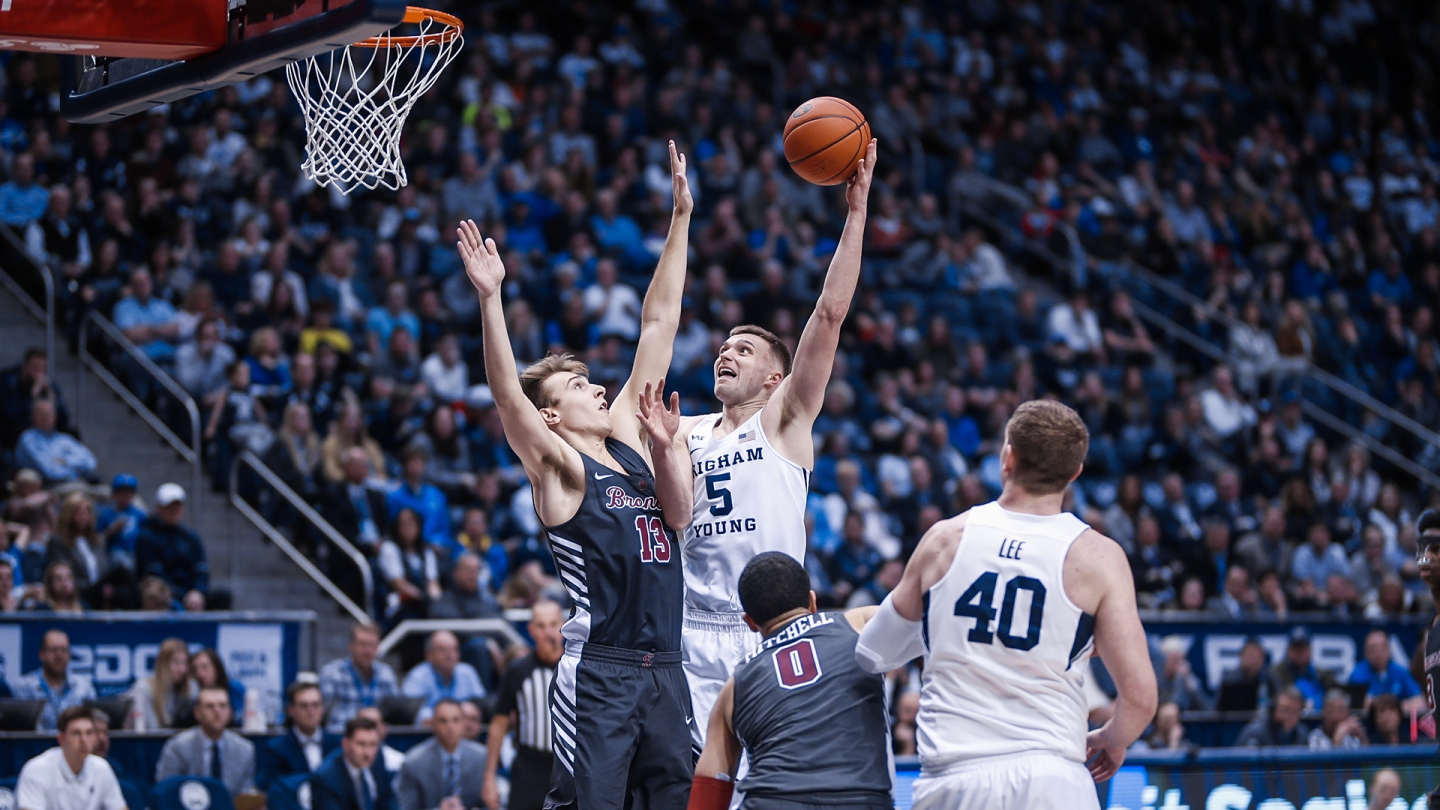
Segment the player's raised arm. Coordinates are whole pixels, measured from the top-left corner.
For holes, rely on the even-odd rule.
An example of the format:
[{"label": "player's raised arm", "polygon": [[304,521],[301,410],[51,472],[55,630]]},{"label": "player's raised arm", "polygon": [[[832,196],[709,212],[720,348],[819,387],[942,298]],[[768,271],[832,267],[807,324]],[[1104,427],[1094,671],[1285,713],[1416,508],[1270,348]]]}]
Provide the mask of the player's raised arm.
[{"label": "player's raised arm", "polygon": [[649,381],[661,379],[668,372],[679,322],[685,285],[689,230],[693,201],[686,176],[686,159],[672,140],[669,145],[672,174],[672,192],[674,204],[669,232],[654,274],[642,304],[640,333],[631,375],[610,407],[614,438],[624,442],[648,457],[649,452],[634,416],[637,412],[641,388]]},{"label": "player's raised arm", "polygon": [[1089,771],[1097,783],[1112,777],[1123,763],[1126,751],[1152,721],[1157,707],[1157,686],[1144,629],[1139,619],[1132,574],[1127,560],[1117,543],[1090,529],[1077,543],[1071,554],[1084,562],[1085,576],[1103,585],[1103,594],[1096,609],[1095,647],[1115,681],[1118,693],[1113,719],[1086,736],[1086,755]]},{"label": "player's raised arm", "polygon": [[672,393],[669,408],[665,402],[663,377],[656,385],[646,382],[639,398],[637,418],[648,436],[651,450],[656,493],[666,524],[676,531],[681,531],[690,525],[693,515],[693,472],[690,466],[690,457],[685,448],[685,433],[679,430],[681,419],[678,393]]},{"label": "player's raised arm", "polygon": [[487,377],[504,428],[507,441],[522,463],[532,483],[537,486],[546,473],[566,469],[573,455],[575,466],[581,464],[577,453],[549,429],[538,410],[523,393],[507,331],[500,292],[505,276],[505,269],[493,239],[483,240],[474,221],[466,220],[457,228],[458,246],[467,274],[479,293],[482,322],[484,359]]},{"label": "player's raised arm", "polygon": [[738,769],[742,748],[733,728],[734,680],[733,676],[723,686],[710,717],[704,750],[695,766],[694,777],[687,810],[725,810],[729,807],[734,787],[734,777]]},{"label": "player's raised arm", "polygon": [[[840,335],[860,275],[863,240],[867,220],[868,200],[876,157],[877,143],[873,138],[855,173],[848,182],[846,193],[848,212],[846,222],[815,307],[804,328],[797,347],[792,372],[780,385],[776,395],[781,406],[772,417],[767,409],[766,430],[779,437],[788,458],[808,468],[813,465],[814,448],[809,431],[822,407]],[[794,425],[795,442],[786,441],[786,434]]]}]

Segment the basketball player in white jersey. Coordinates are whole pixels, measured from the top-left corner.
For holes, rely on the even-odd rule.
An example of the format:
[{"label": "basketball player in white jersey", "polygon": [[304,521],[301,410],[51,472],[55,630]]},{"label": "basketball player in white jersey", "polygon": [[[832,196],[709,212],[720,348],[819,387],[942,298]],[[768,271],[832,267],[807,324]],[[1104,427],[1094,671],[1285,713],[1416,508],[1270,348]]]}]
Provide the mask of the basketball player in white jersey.
[{"label": "basketball player in white jersey", "polygon": [[[926,656],[917,726],[922,773],[914,786],[914,810],[1031,810],[1099,808],[1094,783],[1109,779],[1122,764],[1126,750],[1152,721],[1157,701],[1156,684],[1126,556],[1117,544],[1061,509],[1065,490],[1081,471],[1088,448],[1088,433],[1077,413],[1059,402],[1039,400],[1021,404],[1009,421],[1001,454],[1002,496],[937,525],[924,535],[900,582],[862,633],[856,656],[871,672],[884,672],[922,655]],[[1086,672],[1092,650],[1102,656],[1119,690],[1113,719],[1087,735]]]},{"label": "basketball player in white jersey", "polygon": [[682,650],[694,710],[692,728],[697,753],[702,750],[712,708],[722,688],[742,659],[762,638],[746,626],[738,593],[739,576],[748,562],[761,552],[781,551],[803,564],[806,547],[805,507],[814,454],[811,429],[821,409],[843,323],[857,284],[877,142],[873,138],[846,190],[848,217],[814,310],[801,334],[793,360],[783,341],[762,327],[745,325],[732,329],[715,362],[714,396],[724,405],[722,413],[680,418],[675,397],[669,411],[649,392],[640,399],[642,417],[658,408],[674,435],[675,457],[691,461],[672,470],[657,458],[657,484],[694,493],[691,520],[671,528],[686,530],[682,553],[686,590]]}]

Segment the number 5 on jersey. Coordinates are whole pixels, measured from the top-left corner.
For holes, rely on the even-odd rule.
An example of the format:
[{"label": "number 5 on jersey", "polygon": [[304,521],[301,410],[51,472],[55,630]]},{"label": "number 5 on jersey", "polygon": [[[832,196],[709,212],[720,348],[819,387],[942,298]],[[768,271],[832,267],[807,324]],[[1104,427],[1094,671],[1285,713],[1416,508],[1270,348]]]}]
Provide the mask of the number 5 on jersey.
[{"label": "number 5 on jersey", "polygon": [[640,537],[641,551],[640,555],[642,563],[668,563],[671,558],[671,542],[660,517],[641,515],[636,518],[636,527]]}]

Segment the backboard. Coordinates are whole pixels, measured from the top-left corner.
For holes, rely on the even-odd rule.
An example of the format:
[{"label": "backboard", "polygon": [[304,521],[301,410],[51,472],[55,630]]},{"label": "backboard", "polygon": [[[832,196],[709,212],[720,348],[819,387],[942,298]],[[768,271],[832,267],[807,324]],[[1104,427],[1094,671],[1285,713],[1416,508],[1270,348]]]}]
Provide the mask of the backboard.
[{"label": "backboard", "polygon": [[0,0],[0,48],[55,53],[74,53],[61,102],[62,116],[75,123],[103,123],[227,84],[237,83],[306,58],[341,48],[389,30],[406,18],[405,0]]}]

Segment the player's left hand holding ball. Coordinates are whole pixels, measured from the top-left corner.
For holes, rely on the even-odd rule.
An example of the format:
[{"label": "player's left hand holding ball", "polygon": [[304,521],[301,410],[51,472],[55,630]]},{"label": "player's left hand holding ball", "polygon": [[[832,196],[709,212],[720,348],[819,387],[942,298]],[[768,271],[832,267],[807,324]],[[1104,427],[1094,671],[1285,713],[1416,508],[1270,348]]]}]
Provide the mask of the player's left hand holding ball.
[{"label": "player's left hand holding ball", "polygon": [[1109,723],[1089,733],[1086,739],[1086,761],[1088,770],[1097,784],[1111,779],[1125,760],[1126,746],[1117,744],[1111,739]]}]

